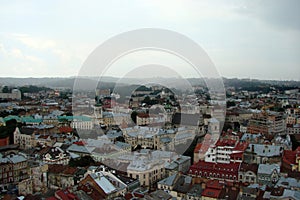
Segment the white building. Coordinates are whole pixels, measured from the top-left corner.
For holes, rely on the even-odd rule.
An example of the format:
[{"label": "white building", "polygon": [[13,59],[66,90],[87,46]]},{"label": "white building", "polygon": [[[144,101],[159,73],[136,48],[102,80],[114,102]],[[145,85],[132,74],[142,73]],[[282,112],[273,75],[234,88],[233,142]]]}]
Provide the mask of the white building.
[{"label": "white building", "polygon": [[13,89],[11,93],[0,93],[0,99],[10,99],[17,100],[21,100],[21,91],[17,89]]},{"label": "white building", "polygon": [[20,131],[18,127],[17,127],[15,131],[14,132],[14,144],[18,144],[20,149],[28,149],[32,148],[33,144],[33,139],[34,141],[33,135],[22,134]]}]

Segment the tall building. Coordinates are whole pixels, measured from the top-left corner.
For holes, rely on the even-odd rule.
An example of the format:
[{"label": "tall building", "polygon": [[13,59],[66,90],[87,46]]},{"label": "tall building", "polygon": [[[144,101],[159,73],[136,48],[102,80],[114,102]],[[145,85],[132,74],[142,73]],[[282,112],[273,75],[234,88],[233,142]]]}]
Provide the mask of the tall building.
[{"label": "tall building", "polygon": [[14,89],[10,92],[12,93],[2,93],[1,91],[0,95],[0,99],[10,99],[17,100],[21,100],[21,91],[17,89]]},{"label": "tall building", "polygon": [[254,134],[260,133],[264,135],[272,135],[270,136],[280,135],[285,133],[285,121],[280,113],[267,111],[264,111],[259,113],[255,113],[249,121],[247,129],[247,132]]}]

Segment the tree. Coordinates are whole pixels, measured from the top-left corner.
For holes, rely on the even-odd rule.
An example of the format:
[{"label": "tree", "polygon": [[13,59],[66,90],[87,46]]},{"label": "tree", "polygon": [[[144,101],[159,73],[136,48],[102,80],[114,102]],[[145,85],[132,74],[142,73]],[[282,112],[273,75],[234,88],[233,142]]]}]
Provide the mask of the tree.
[{"label": "tree", "polygon": [[4,138],[9,137],[10,144],[13,144],[14,142],[14,136],[13,134],[18,124],[16,120],[15,119],[11,119],[6,122],[6,126],[1,126],[0,129],[0,138]]},{"label": "tree", "polygon": [[9,93],[10,91],[8,87],[9,86],[4,86],[2,90],[3,93]]},{"label": "tree", "polygon": [[69,166],[74,167],[85,167],[90,166],[94,164],[95,164],[95,162],[91,156],[85,156],[83,157],[82,157],[78,160],[76,160],[72,158],[71,158],[69,162]]},{"label": "tree", "polygon": [[236,106],[235,102],[233,101],[229,101],[226,103],[227,107],[227,108]]},{"label": "tree", "polygon": [[149,96],[146,96],[142,102],[142,103],[146,103],[148,106],[150,104],[151,100]]},{"label": "tree", "polygon": [[125,143],[125,140],[123,136],[119,136],[116,138],[116,142],[117,141]]},{"label": "tree", "polygon": [[136,124],[136,118],[138,113],[135,111],[134,110],[131,114],[131,118],[134,123]]}]

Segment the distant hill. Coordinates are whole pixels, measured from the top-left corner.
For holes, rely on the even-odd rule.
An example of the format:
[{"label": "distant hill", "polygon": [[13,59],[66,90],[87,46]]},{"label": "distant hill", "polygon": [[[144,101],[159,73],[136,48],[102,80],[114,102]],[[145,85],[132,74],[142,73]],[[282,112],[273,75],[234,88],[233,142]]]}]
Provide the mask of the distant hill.
[{"label": "distant hill", "polygon": [[[16,86],[17,87],[27,85],[32,85],[48,87],[55,88],[60,87],[73,88],[74,82],[76,79],[80,84],[80,89],[85,89],[83,90],[94,88],[100,82],[98,77],[70,77],[62,78],[58,77],[48,78],[16,78],[10,77],[4,78],[0,77],[0,85]],[[211,79],[188,78],[184,80],[177,78],[163,78],[159,77],[149,78],[119,78],[106,76],[101,78],[100,85],[97,87],[106,87],[113,88],[117,82],[119,86],[126,85],[138,85],[148,83],[160,83],[163,85],[170,85],[175,88],[181,89],[185,89],[187,83],[193,86],[198,85],[205,86],[205,81]],[[300,87],[300,81],[288,81],[268,80],[246,79],[242,79],[232,78],[234,79],[223,78],[224,86],[240,87],[255,86],[265,86],[280,85],[288,87]]]}]

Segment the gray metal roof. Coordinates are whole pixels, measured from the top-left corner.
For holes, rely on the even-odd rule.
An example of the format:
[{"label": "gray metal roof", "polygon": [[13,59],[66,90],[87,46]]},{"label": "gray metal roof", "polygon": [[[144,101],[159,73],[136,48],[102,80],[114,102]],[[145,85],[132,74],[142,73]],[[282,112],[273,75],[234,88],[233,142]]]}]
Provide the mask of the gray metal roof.
[{"label": "gray metal roof", "polygon": [[258,174],[272,174],[275,169],[279,174],[280,172],[280,166],[277,164],[259,164],[258,170]]}]

